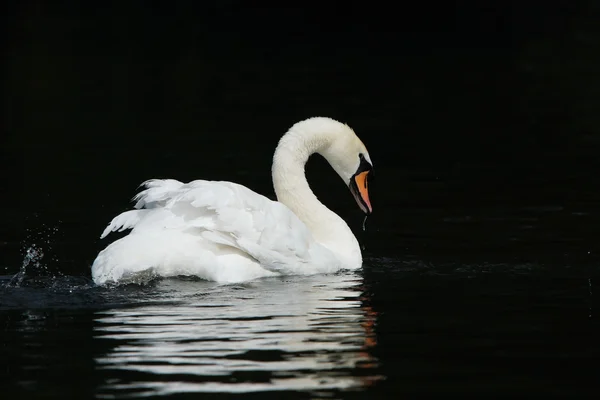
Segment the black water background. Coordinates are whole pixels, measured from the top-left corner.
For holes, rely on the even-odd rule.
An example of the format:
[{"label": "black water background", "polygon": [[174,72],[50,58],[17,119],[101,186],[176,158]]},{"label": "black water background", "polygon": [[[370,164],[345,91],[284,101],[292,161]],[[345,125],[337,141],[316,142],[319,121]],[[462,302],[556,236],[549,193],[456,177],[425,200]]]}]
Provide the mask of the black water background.
[{"label": "black water background", "polygon": [[[389,379],[380,388],[398,393],[471,392],[574,394],[591,393],[597,389],[598,327],[593,289],[598,277],[598,137],[597,104],[600,35],[596,2],[566,2],[542,5],[513,2],[485,5],[469,1],[444,6],[412,5],[399,13],[375,4],[324,9],[241,7],[235,1],[209,5],[150,6],[137,4],[71,6],[26,2],[7,6],[3,18],[5,44],[2,153],[2,219],[0,234],[3,275],[18,273],[26,250],[35,244],[45,249],[45,267],[30,284],[47,288],[58,273],[86,286],[91,261],[105,243],[96,239],[110,217],[125,209],[138,184],[151,177],[200,178],[233,180],[272,197],[269,175],[270,157],[279,136],[295,121],[314,115],[330,116],[350,123],[370,149],[378,178],[373,188],[374,216],[367,221],[365,282],[379,315],[377,354]],[[3,318],[5,349],[29,343],[12,332],[23,311],[44,309],[39,329],[62,358],[75,338],[86,349],[85,356],[74,355],[67,369],[84,386],[96,380],[90,354],[102,353],[87,332],[98,297],[56,305],[39,291],[19,299],[2,299],[8,309]],[[318,195],[331,204],[360,232],[361,218],[337,177],[317,158],[307,168]],[[478,377],[477,369],[497,372],[497,382]],[[469,382],[448,372],[457,370],[473,377]],[[55,356],[40,350],[41,364]],[[464,371],[459,360],[469,360]],[[12,369],[4,377],[14,380]]]}]

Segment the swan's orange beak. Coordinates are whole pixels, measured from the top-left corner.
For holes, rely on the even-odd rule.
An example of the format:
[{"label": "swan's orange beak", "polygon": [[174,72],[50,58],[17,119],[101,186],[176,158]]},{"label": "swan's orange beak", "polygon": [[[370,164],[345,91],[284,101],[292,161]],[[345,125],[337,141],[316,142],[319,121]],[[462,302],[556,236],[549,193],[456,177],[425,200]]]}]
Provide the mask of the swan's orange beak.
[{"label": "swan's orange beak", "polygon": [[369,198],[368,187],[368,177],[372,170],[367,170],[358,173],[353,176],[349,185],[351,193],[352,193],[357,203],[363,212],[368,215],[372,213],[372,208],[371,203]]}]

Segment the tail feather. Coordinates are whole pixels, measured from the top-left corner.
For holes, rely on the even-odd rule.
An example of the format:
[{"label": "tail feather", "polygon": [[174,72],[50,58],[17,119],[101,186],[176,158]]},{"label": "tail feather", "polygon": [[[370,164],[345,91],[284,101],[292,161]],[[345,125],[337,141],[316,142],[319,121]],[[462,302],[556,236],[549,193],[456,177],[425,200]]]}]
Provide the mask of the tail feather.
[{"label": "tail feather", "polygon": [[134,228],[135,226],[150,210],[131,210],[122,213],[115,217],[105,229],[99,238],[103,239],[110,233],[114,231],[121,231]]},{"label": "tail feather", "polygon": [[133,197],[133,201],[137,201],[134,207],[137,209],[146,208],[154,208],[164,206],[168,200],[172,197],[174,191],[180,189],[183,183],[179,181],[171,179],[159,180],[161,179],[150,179],[139,186],[147,188]]}]

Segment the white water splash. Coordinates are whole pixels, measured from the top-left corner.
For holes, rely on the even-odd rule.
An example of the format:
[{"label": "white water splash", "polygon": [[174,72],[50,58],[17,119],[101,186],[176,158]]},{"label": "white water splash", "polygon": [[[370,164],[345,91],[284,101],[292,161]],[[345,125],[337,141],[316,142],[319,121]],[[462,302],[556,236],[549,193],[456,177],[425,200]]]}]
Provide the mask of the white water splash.
[{"label": "white water splash", "polygon": [[[57,261],[55,255],[53,255],[52,243],[55,235],[59,232],[58,226],[48,226],[42,223],[40,227],[33,229],[27,229],[27,235],[25,239],[22,243],[22,248],[23,258],[20,269],[11,279],[8,284],[12,286],[21,286],[28,277],[33,277],[49,273],[48,264],[48,257],[50,257],[50,262]],[[44,260],[45,253],[50,253]],[[37,219],[37,214],[33,216]]]},{"label": "white water splash", "polygon": [[42,249],[38,247],[34,244],[29,247],[26,251],[21,267],[18,273],[14,275],[12,279],[10,280],[9,285],[16,286],[20,286],[25,278],[27,272],[27,268],[29,267],[34,269],[45,268],[41,263],[44,256]]}]

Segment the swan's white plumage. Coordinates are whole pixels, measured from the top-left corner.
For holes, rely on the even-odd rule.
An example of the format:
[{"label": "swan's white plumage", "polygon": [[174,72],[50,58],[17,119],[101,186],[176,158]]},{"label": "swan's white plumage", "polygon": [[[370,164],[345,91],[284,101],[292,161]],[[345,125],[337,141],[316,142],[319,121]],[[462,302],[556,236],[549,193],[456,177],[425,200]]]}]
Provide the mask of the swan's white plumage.
[{"label": "swan's white plumage", "polygon": [[193,275],[204,279],[227,283],[246,281],[260,277],[284,274],[309,274],[333,272],[342,268],[353,269],[362,266],[362,257],[357,240],[343,219],[323,205],[309,188],[304,173],[304,165],[311,153],[321,153],[346,183],[359,167],[359,154],[371,162],[367,150],[348,126],[328,118],[312,118],[296,124],[281,139],[273,157],[273,182],[278,201],[273,201],[241,185],[232,182],[197,180],[185,184],[176,180],[150,180],[142,184],[144,189],[134,197],[135,209],[122,213],[113,219],[102,234],[102,238],[115,231],[132,230],[128,235],[112,243],[99,253],[92,266],[92,276],[95,283],[124,282],[155,276]]},{"label": "swan's white plumage", "polygon": [[172,180],[152,180],[143,184],[147,188],[135,197],[137,207],[149,207],[124,212],[112,220],[102,236],[106,236],[110,232],[133,228],[130,234],[114,242],[99,254],[92,267],[92,274],[97,284],[124,281],[143,271],[159,276],[193,275],[220,282],[236,282],[279,274],[309,274],[334,271],[340,268],[339,261],[327,248],[315,241],[307,227],[284,205],[269,199],[235,183],[198,180],[186,184]]}]

